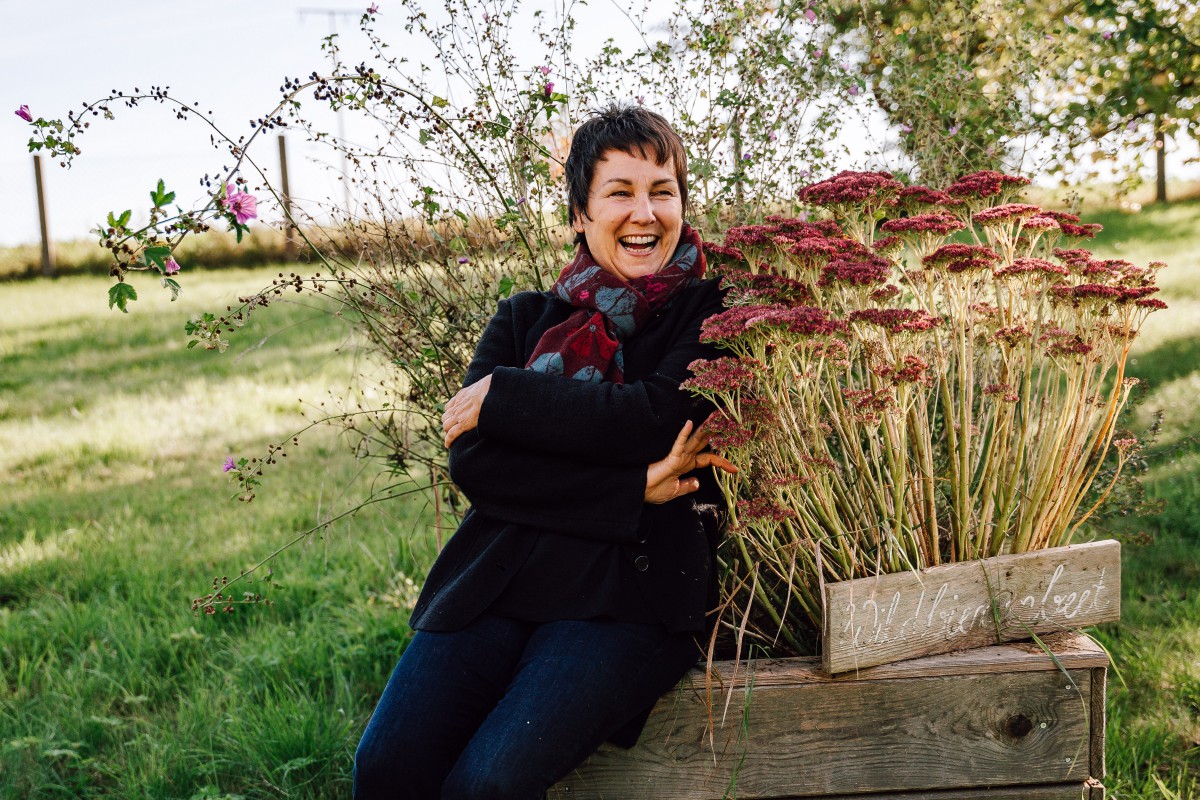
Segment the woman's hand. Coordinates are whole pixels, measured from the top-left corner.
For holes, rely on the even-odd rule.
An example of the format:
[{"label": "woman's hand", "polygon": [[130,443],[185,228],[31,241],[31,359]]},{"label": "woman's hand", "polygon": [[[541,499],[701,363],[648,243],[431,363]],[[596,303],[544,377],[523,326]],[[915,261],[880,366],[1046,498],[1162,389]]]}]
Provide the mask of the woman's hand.
[{"label": "woman's hand", "polygon": [[489,390],[492,376],[489,374],[473,384],[462,388],[448,401],[441,419],[445,445],[448,449],[453,441],[463,434],[477,427],[481,407]]},{"label": "woman's hand", "polygon": [[671,450],[665,458],[649,465],[647,469],[647,485],[643,499],[648,503],[661,504],[698,490],[700,485],[698,478],[681,479],[683,475],[700,468],[714,466],[731,474],[737,474],[737,468],[724,457],[711,453],[702,452],[708,443],[709,436],[703,426],[693,433],[693,423],[689,420],[685,424],[676,439]]}]

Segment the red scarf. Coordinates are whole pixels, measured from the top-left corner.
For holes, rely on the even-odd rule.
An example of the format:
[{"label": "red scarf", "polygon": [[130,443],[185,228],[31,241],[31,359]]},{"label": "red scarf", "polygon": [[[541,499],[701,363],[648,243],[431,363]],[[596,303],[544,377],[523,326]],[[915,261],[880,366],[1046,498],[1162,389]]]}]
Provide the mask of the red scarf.
[{"label": "red scarf", "polygon": [[623,383],[623,363],[622,344],[659,308],[664,305],[681,290],[698,282],[704,275],[706,262],[698,232],[685,224],[677,247],[670,261],[657,273],[627,281],[607,271],[595,262],[585,242],[579,243],[575,257],[559,276],[551,290],[561,299],[577,308],[565,321],[547,330],[540,339],[527,365],[529,369],[591,382]]}]

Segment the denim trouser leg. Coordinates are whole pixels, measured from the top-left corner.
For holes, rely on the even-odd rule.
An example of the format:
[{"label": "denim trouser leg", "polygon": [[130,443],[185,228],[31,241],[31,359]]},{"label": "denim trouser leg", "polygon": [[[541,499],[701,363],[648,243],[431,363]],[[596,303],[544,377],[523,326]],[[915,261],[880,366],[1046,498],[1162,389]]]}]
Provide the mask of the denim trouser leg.
[{"label": "denim trouser leg", "polygon": [[690,634],[667,635],[655,626],[599,621],[567,621],[533,625],[486,617],[455,633],[417,634],[396,669],[365,732],[356,757],[356,798],[397,797],[454,800],[473,798],[535,800],[621,726],[673,686],[698,657],[698,650]]}]

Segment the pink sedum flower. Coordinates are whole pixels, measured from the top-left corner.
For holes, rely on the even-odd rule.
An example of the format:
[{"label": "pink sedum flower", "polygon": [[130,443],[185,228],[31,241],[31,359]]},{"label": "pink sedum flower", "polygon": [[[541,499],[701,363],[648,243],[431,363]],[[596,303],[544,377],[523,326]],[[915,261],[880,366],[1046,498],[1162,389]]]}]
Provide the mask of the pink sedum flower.
[{"label": "pink sedum flower", "polygon": [[227,473],[233,471],[237,470],[237,466],[235,460],[233,456],[228,456],[223,465],[223,472]]},{"label": "pink sedum flower", "polygon": [[170,275],[178,273],[181,268],[177,261],[172,257],[165,260],[164,267],[165,274]]},{"label": "pink sedum flower", "polygon": [[14,113],[27,122],[32,122],[32,116],[27,105],[22,104]]},{"label": "pink sedum flower", "polygon": [[238,224],[244,224],[249,220],[257,217],[257,199],[251,194],[237,190],[231,185],[227,185],[227,197],[222,201],[226,210],[233,214]]}]

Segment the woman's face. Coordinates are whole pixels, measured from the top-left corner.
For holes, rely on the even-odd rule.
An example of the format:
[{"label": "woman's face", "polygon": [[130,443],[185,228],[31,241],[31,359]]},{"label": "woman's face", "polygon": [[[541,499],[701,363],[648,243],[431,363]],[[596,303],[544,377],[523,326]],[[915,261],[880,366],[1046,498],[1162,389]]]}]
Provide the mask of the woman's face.
[{"label": "woman's face", "polygon": [[584,234],[593,258],[605,270],[625,280],[657,273],[671,258],[679,241],[682,227],[682,206],[680,188],[673,171],[666,165],[661,166],[651,160],[616,150],[609,150],[597,161],[591,183],[585,215],[577,215],[573,230]]}]

